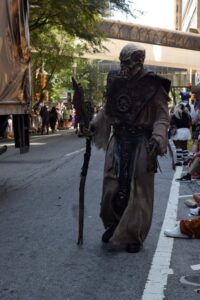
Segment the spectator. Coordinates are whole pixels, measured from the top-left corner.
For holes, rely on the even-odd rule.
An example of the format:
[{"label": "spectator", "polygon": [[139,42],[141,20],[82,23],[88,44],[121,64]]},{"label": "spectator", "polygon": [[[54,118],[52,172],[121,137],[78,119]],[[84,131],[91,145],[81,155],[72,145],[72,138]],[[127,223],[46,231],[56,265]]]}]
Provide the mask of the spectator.
[{"label": "spectator", "polygon": [[185,205],[189,207],[190,208],[197,208],[200,204],[200,193],[194,193],[192,198],[191,199],[187,199],[184,201]]},{"label": "spectator", "polygon": [[192,121],[192,138],[194,141],[195,133],[196,126],[195,124],[196,108],[195,109],[196,99],[196,94],[192,93],[191,96],[191,102],[190,106],[191,108],[190,113]]},{"label": "spectator", "polygon": [[64,107],[63,114],[63,126],[65,129],[68,128],[69,116],[70,118],[69,113],[67,107]]},{"label": "spectator", "polygon": [[57,112],[55,107],[52,107],[52,108],[49,113],[49,123],[53,134],[55,132],[55,128],[57,120],[58,120],[58,117]]},{"label": "spectator", "polygon": [[9,115],[7,122],[7,126],[6,131],[8,140],[9,139],[13,139],[14,135],[13,130],[13,119],[12,115]]},{"label": "spectator", "polygon": [[200,171],[200,150],[199,152],[195,154],[191,160],[190,160],[188,168],[188,172],[183,176],[180,178],[178,178],[175,180],[184,182],[191,181],[193,177],[193,179],[200,179],[200,173],[198,176],[198,174]]},{"label": "spectator", "polygon": [[176,164],[177,166],[181,166],[183,161],[183,165],[187,165],[188,161],[188,142],[191,138],[190,128],[191,124],[191,118],[190,113],[186,106],[181,103],[180,103],[178,104],[177,104],[171,117],[170,123],[171,131],[172,133],[172,127],[173,129],[174,127],[175,131],[171,136],[171,140],[172,139],[176,147],[176,156],[177,160]]},{"label": "spectator", "polygon": [[165,236],[169,237],[180,238],[200,238],[200,217],[198,217],[191,220],[189,220],[185,219],[180,221],[171,229],[166,229],[164,232]]},{"label": "spectator", "polygon": [[76,134],[78,131],[78,125],[76,115],[76,111],[74,108],[72,111],[72,125],[75,130],[76,128]]},{"label": "spectator", "polygon": [[43,135],[46,128],[46,133],[49,134],[49,113],[48,108],[45,104],[44,106],[42,106],[40,111],[40,115],[42,119],[42,124],[41,135],[42,133]]},{"label": "spectator", "polygon": [[194,129],[193,139],[194,138],[192,149],[192,152],[195,153],[198,151],[198,145],[200,138],[200,102],[197,102],[195,106],[196,108],[194,116],[192,122]]},{"label": "spectator", "polygon": [[63,129],[63,114],[62,109],[59,103],[56,108],[58,121],[57,122],[56,130],[61,129]]},{"label": "spectator", "polygon": [[8,117],[10,116],[6,115],[1,115],[0,118],[0,137],[5,138],[6,136],[6,130],[8,123]]}]

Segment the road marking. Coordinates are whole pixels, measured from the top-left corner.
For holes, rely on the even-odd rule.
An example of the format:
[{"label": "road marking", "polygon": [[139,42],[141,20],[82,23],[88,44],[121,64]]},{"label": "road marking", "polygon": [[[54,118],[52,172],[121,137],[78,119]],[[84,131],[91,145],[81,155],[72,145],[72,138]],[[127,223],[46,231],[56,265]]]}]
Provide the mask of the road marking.
[{"label": "road marking", "polygon": [[193,193],[192,195],[180,195],[179,198],[189,198],[193,197]]},{"label": "road marking", "polygon": [[69,157],[69,156],[83,152],[85,149],[86,148],[82,148],[78,150],[70,153],[68,153],[63,156],[68,157]]},{"label": "road marking", "polygon": [[[30,146],[32,146],[37,145],[35,146],[40,145],[46,145],[46,143],[32,142],[30,142]],[[2,145],[2,146],[6,145],[8,147],[15,146],[15,144],[13,143],[5,144],[7,143],[3,144]]]},{"label": "road marking", "polygon": [[37,145],[35,146],[42,145],[46,145],[46,143],[32,142],[30,142],[31,147],[32,146]]},{"label": "road marking", "polygon": [[169,268],[170,264],[172,251],[173,249],[173,245],[174,239],[165,237],[164,234],[165,229],[169,226],[173,226],[176,223],[179,194],[180,183],[175,180],[179,175],[179,178],[182,172],[182,167],[176,169],[176,171],[173,177],[166,211],[165,216],[161,230],[157,246],[153,259],[152,264],[150,269],[145,287],[142,298],[142,300],[160,300],[164,299],[164,290],[167,284],[168,275],[173,274],[173,270]]},{"label": "road marking", "polygon": [[52,134],[37,135],[31,136],[31,139],[34,139],[32,140],[36,139],[49,138],[57,136],[61,136],[61,134],[59,133],[53,133],[55,134],[50,133]]},{"label": "road marking", "polygon": [[[200,286],[200,283],[199,282],[195,282],[188,280],[189,278],[190,280],[190,276],[182,276],[180,279],[180,281],[183,285],[184,284],[195,286]],[[191,277],[191,280],[194,280],[194,275],[192,279]],[[197,276],[198,281],[199,280],[199,276]],[[186,278],[188,277],[188,279]]]},{"label": "road marking", "polygon": [[5,146],[6,145],[8,147],[15,146],[15,144],[13,143],[2,143],[1,146]]}]

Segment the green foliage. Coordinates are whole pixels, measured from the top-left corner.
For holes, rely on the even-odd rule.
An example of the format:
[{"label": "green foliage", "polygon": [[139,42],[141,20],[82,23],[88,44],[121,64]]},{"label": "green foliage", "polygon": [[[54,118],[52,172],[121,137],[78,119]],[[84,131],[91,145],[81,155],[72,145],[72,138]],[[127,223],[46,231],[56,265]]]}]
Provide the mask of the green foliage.
[{"label": "green foliage", "polygon": [[40,77],[36,81],[36,72],[41,71],[41,67],[44,66],[44,68],[47,73],[47,83],[46,87],[49,92],[57,95],[56,90],[61,89],[65,86],[66,88],[66,78],[70,76],[74,59],[74,55],[79,55],[81,52],[81,47],[76,45],[73,38],[66,34],[66,32],[60,29],[55,27],[51,27],[46,25],[45,29],[41,30],[40,28],[36,31],[31,32],[32,49],[31,62],[31,66],[33,82],[33,88],[34,92],[41,92]]},{"label": "green foliage", "polygon": [[60,27],[71,36],[86,40],[94,47],[96,46],[98,47],[101,45],[102,33],[98,30],[96,25],[101,19],[101,18],[109,8],[114,9],[118,9],[123,11],[127,13],[131,13],[130,8],[130,0],[110,0],[112,1],[104,0],[75,0],[56,0],[30,0],[30,31],[36,30],[39,28],[43,28],[47,25]]},{"label": "green foliage", "polygon": [[102,103],[105,89],[105,84],[106,74],[99,71],[99,63],[101,63],[97,60],[95,61],[91,61],[83,59],[79,59],[78,61],[77,59],[77,78],[78,82],[80,82],[84,89],[85,95],[85,100],[89,100],[95,104]]},{"label": "green foliage", "polygon": [[[113,10],[117,9],[130,14],[130,0],[75,0],[30,0],[30,16],[29,20],[31,44],[31,48],[32,52],[31,59],[33,90],[33,95],[36,92],[41,92],[40,76],[36,79],[35,73],[43,66],[47,72],[47,83],[46,87],[50,94],[50,98],[57,100],[61,91],[71,88],[71,77],[73,70],[74,57],[82,54],[88,47],[92,47],[93,51],[99,51],[103,45],[101,44],[103,36],[101,32],[99,32],[97,24],[101,21],[101,19],[109,9]],[[93,98],[98,102],[102,95],[103,89],[102,78],[102,74],[98,74],[97,65],[85,62],[84,60],[78,60],[77,72],[85,89],[87,98]]]}]

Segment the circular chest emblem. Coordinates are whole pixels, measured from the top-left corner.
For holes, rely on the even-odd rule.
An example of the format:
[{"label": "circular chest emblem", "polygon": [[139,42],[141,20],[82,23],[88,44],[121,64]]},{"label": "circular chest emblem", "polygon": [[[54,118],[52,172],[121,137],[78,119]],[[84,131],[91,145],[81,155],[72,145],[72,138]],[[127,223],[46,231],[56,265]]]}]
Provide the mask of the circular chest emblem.
[{"label": "circular chest emblem", "polygon": [[117,110],[122,113],[124,113],[130,110],[131,106],[131,100],[128,95],[124,94],[120,95],[117,99]]}]

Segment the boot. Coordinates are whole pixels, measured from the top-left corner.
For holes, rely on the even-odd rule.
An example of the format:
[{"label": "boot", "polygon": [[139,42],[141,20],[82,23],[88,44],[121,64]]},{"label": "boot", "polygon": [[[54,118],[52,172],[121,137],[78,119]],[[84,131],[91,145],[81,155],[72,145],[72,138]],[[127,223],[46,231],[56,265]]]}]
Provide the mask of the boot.
[{"label": "boot", "polygon": [[111,237],[112,237],[117,226],[116,223],[114,226],[114,224],[112,225],[106,229],[107,230],[103,233],[102,238],[102,242],[104,243],[108,243]]}]

